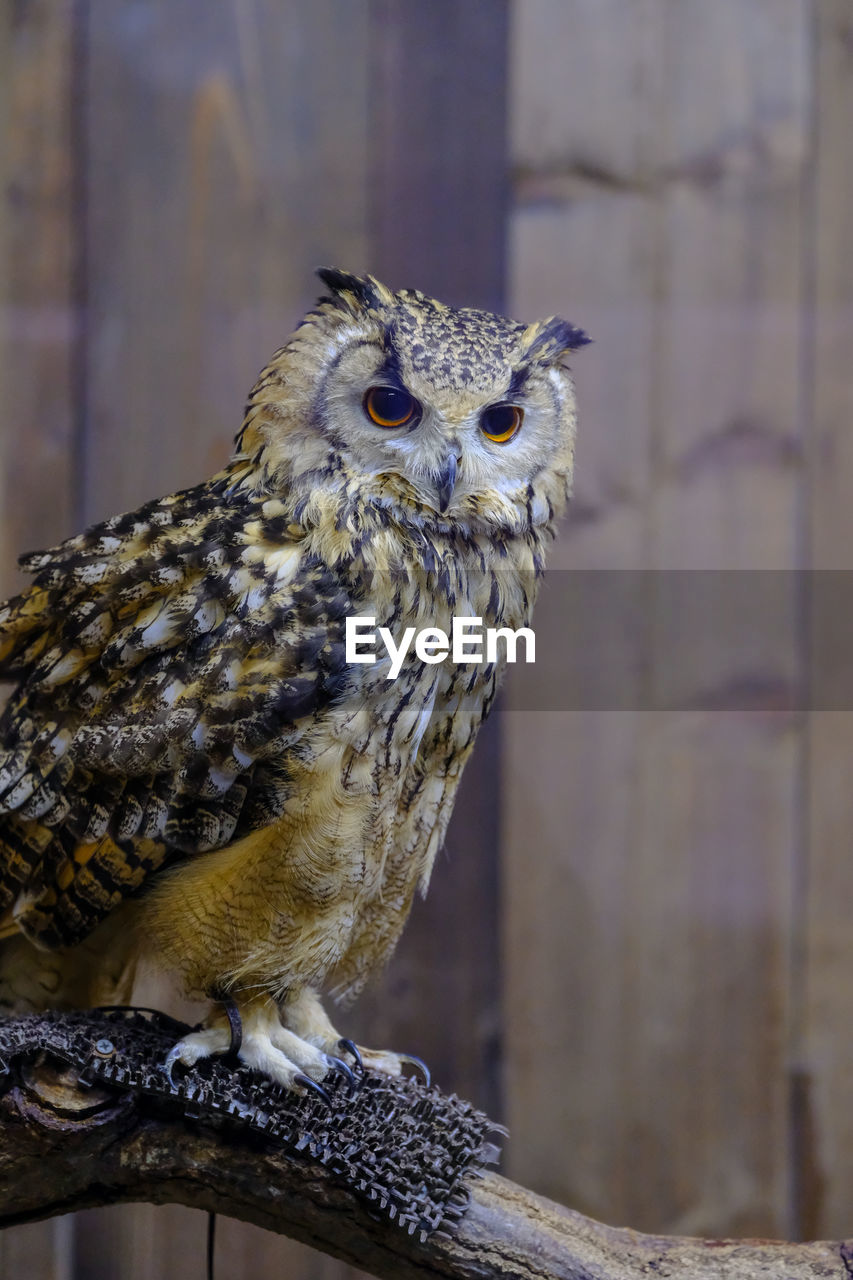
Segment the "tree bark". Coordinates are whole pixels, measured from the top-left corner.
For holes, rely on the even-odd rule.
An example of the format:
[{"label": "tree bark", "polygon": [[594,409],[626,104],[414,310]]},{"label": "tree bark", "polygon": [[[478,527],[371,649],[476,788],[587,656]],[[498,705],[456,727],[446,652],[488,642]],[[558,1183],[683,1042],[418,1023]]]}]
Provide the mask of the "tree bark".
[{"label": "tree bark", "polygon": [[126,1201],[175,1202],[232,1216],[293,1237],[389,1280],[434,1277],[456,1280],[483,1280],[487,1277],[546,1277],[553,1280],[637,1280],[659,1275],[675,1280],[750,1280],[760,1277],[849,1279],[853,1272],[853,1242],[793,1244],[762,1241],[716,1241],[650,1236],[597,1223],[489,1172],[471,1180],[471,1205],[449,1234],[435,1233],[422,1243],[376,1215],[323,1166],[296,1159],[247,1133],[234,1134],[195,1121],[155,1119],[138,1108],[136,1096],[80,1087],[76,1072],[43,1062],[24,1067],[20,1080],[0,1100],[0,1228],[97,1205]]}]

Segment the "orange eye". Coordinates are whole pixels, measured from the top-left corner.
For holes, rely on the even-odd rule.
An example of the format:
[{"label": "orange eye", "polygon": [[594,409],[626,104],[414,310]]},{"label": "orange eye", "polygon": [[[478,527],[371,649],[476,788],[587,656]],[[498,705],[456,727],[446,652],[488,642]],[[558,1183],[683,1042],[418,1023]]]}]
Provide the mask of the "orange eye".
[{"label": "orange eye", "polygon": [[496,443],[502,444],[506,443],[516,435],[522,424],[524,412],[521,407],[509,404],[498,404],[485,409],[481,415],[480,424],[481,428],[488,439]]},{"label": "orange eye", "polygon": [[385,428],[395,428],[403,426],[412,421],[420,411],[420,405],[408,392],[388,386],[378,386],[369,389],[365,395],[363,403],[366,414],[375,425]]}]

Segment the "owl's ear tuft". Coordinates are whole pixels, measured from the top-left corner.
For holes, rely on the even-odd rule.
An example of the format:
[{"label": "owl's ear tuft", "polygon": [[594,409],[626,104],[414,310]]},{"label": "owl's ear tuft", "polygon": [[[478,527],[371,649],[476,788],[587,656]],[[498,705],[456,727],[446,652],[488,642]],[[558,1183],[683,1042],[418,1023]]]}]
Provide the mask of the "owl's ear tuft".
[{"label": "owl's ear tuft", "polygon": [[561,354],[568,350],[575,350],[592,342],[585,331],[558,317],[552,317],[529,325],[522,338],[522,354],[524,359],[531,363],[546,365],[554,363]]},{"label": "owl's ear tuft", "polygon": [[366,310],[374,309],[388,303],[394,297],[387,288],[371,276],[360,277],[336,268],[319,268],[316,273],[332,292],[331,296],[323,299],[343,308],[356,315]]}]

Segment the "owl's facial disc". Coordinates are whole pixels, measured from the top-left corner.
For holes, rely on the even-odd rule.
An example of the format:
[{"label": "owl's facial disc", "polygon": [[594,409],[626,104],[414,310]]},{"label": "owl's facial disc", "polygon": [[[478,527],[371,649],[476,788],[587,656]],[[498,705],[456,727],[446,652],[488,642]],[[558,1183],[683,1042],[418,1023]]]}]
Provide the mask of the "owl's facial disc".
[{"label": "owl's facial disc", "polygon": [[[565,370],[531,368],[522,376],[508,357],[498,358],[474,380],[431,377],[431,368],[418,366],[404,345],[393,347],[386,330],[364,324],[346,325],[338,337],[338,348],[319,387],[312,418],[322,435],[346,462],[350,473],[361,474],[364,494],[373,493],[375,501],[400,503],[447,518],[480,516],[494,505],[505,513],[508,506],[526,513],[530,482],[571,450],[573,401]],[[439,350],[436,361],[442,369],[447,364]],[[570,459],[560,469],[570,471]]]},{"label": "owl's facial disc", "polygon": [[245,458],[255,461],[267,486],[295,496],[324,490],[353,502],[377,504],[408,518],[466,524],[469,529],[511,531],[553,521],[566,502],[572,476],[575,417],[574,385],[561,356],[587,341],[581,331],[555,317],[528,326],[474,309],[453,309],[411,290],[395,293],[373,280],[326,272],[322,277],[331,290],[264,370],[250,397],[238,444]]}]

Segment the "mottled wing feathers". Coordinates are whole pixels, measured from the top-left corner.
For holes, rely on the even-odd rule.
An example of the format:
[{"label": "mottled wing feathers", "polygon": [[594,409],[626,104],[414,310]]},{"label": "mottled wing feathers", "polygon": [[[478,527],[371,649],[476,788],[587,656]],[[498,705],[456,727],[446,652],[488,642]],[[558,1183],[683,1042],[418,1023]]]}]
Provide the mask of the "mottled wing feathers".
[{"label": "mottled wing feathers", "polygon": [[338,576],[308,553],[276,500],[248,499],[244,493],[232,505],[221,481],[176,494],[104,523],[49,551],[25,557],[22,564],[36,575],[30,589],[0,608],[0,677],[19,681],[0,722],[0,914],[14,903],[19,925],[49,943],[75,941],[167,860],[221,847],[240,835],[274,819],[287,794],[285,751],[296,749],[306,724],[344,688],[344,618],[353,605]]}]

